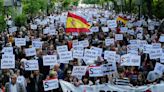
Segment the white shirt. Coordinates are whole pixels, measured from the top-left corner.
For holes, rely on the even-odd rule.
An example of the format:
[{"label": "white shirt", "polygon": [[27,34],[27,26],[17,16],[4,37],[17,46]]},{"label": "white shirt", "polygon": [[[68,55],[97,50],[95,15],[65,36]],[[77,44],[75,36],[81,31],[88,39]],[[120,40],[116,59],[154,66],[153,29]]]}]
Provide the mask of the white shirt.
[{"label": "white shirt", "polygon": [[19,83],[23,85],[25,88],[26,86],[26,78],[25,80],[24,76],[18,76],[17,79],[17,83]]},{"label": "white shirt", "polygon": [[10,86],[10,91],[15,92],[17,92],[17,88],[16,84],[13,85],[12,83]]}]

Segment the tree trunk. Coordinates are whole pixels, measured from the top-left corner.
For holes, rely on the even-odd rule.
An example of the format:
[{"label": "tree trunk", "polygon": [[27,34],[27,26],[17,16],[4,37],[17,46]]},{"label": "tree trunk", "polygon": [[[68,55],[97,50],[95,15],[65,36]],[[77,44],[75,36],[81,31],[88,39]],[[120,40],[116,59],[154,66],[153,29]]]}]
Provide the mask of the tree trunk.
[{"label": "tree trunk", "polygon": [[146,0],[147,4],[147,7],[148,15],[150,18],[154,17],[152,15],[152,2],[154,1],[150,0]]},{"label": "tree trunk", "polygon": [[132,0],[129,0],[129,12],[131,15],[131,8]]}]

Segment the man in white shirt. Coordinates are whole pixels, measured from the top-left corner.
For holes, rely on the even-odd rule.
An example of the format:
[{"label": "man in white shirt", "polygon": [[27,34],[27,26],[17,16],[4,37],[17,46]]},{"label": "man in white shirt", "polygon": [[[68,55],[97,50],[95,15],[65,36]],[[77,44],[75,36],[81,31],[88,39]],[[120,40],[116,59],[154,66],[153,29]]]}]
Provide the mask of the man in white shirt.
[{"label": "man in white shirt", "polygon": [[7,83],[6,82],[5,88],[5,92],[26,92],[25,88],[19,83],[17,83],[17,75],[15,74],[14,73],[11,77],[11,81]]}]

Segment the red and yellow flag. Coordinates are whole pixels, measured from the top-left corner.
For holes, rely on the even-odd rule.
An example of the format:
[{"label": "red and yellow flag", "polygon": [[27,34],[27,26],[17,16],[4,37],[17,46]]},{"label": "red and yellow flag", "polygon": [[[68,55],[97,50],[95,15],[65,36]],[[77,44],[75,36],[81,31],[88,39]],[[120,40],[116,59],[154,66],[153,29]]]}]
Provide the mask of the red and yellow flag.
[{"label": "red and yellow flag", "polygon": [[89,30],[91,26],[85,19],[81,17],[76,15],[69,12],[68,13],[66,25],[66,31],[67,33],[72,32],[90,32],[90,30]]},{"label": "red and yellow flag", "polygon": [[124,23],[125,24],[129,21],[127,19],[120,16],[118,16],[117,21],[120,21]]}]

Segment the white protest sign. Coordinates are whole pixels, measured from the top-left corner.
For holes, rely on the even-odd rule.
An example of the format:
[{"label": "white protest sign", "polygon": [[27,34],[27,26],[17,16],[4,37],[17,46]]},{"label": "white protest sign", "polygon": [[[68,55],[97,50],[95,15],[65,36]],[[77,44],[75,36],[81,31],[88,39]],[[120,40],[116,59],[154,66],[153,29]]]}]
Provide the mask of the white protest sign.
[{"label": "white protest sign", "polygon": [[161,48],[161,43],[152,43],[152,47],[153,49],[157,49]]},{"label": "white protest sign", "polygon": [[[54,24],[53,23],[49,25],[50,29],[55,29],[56,31]],[[54,21],[54,20],[53,19],[53,21]]]},{"label": "white protest sign", "polygon": [[103,50],[104,49],[92,46],[91,49],[98,51],[98,56],[102,56]]},{"label": "white protest sign", "polygon": [[49,30],[49,35],[56,35],[57,34],[56,29],[53,29]]},{"label": "white protest sign", "polygon": [[2,59],[6,59],[15,60],[15,55],[11,54],[3,54],[2,57]]},{"label": "white protest sign", "polygon": [[73,60],[72,53],[71,51],[67,51],[58,53],[59,55],[60,62],[61,61],[66,61]]},{"label": "white protest sign", "polygon": [[136,45],[137,43],[138,45],[139,40],[130,40],[130,44]]},{"label": "white protest sign", "polygon": [[60,16],[60,22],[62,23],[66,23],[67,17],[65,16]]},{"label": "white protest sign", "polygon": [[43,34],[48,34],[50,29],[50,27],[45,27],[47,28],[43,29]]},{"label": "white protest sign", "polygon": [[115,57],[115,61],[119,63],[121,58],[122,57],[118,54],[116,54]]},{"label": "white protest sign", "polygon": [[128,28],[126,27],[121,27],[120,29],[122,33],[124,33],[128,31]]},{"label": "white protest sign", "polygon": [[15,45],[19,47],[21,46],[25,46],[26,44],[26,38],[15,38]]},{"label": "white protest sign", "polygon": [[93,60],[97,60],[98,55],[98,51],[91,49],[85,49],[84,54],[84,58],[82,59]]},{"label": "white protest sign", "polygon": [[148,30],[154,30],[155,29],[154,25],[149,25],[148,28]]},{"label": "white protest sign", "polygon": [[44,91],[47,91],[59,88],[59,84],[58,79],[53,79],[49,80],[45,80],[43,81]]},{"label": "white protest sign", "polygon": [[106,24],[107,21],[106,18],[102,18],[100,19],[101,23],[102,24]]},{"label": "white protest sign", "polygon": [[155,72],[161,75],[163,74],[164,70],[164,65],[160,63],[156,62],[156,64],[154,70]]},{"label": "white protest sign", "polygon": [[28,48],[26,49],[25,50],[26,56],[35,56],[36,54],[36,49],[34,48]]},{"label": "white protest sign", "polygon": [[90,31],[91,32],[86,32],[86,35],[89,35],[94,33]]},{"label": "white protest sign", "polygon": [[130,22],[129,22],[126,24],[128,28],[132,28],[133,26],[134,25]]},{"label": "white protest sign", "polygon": [[115,41],[123,40],[123,34],[115,34]]},{"label": "white protest sign", "polygon": [[126,55],[122,55],[121,58],[120,62],[121,66],[123,66],[127,64],[128,62],[129,64],[130,59],[130,55],[128,54],[124,54]]},{"label": "white protest sign", "polygon": [[104,75],[103,71],[101,66],[90,66],[89,69],[89,76],[92,77],[99,77]]},{"label": "white protest sign", "polygon": [[141,60],[141,56],[137,55],[126,54],[126,55],[121,56],[121,66],[140,66]]},{"label": "white protest sign", "polygon": [[105,41],[105,45],[107,46],[114,45],[114,39],[113,38],[109,39],[111,38],[106,38]]},{"label": "white protest sign", "polygon": [[148,44],[145,44],[143,47],[143,53],[147,53],[148,54],[150,49],[152,49],[152,45]]},{"label": "white protest sign", "polygon": [[1,69],[6,69],[15,68],[15,59],[1,59]]},{"label": "white protest sign", "polygon": [[116,55],[115,57],[116,53],[115,51],[104,51],[104,59],[105,59],[110,62],[115,62],[115,59]]},{"label": "white protest sign", "polygon": [[134,35],[135,34],[134,30],[130,29],[132,30],[128,30],[127,33],[131,35]]},{"label": "white protest sign", "polygon": [[140,53],[137,51],[133,50],[130,50],[126,53],[130,54],[137,55]]},{"label": "white protest sign", "polygon": [[99,32],[99,27],[91,27],[90,31],[93,32]]},{"label": "white protest sign", "polygon": [[138,49],[143,49],[144,45],[148,44],[146,40],[140,40],[139,42],[139,46],[140,48]]},{"label": "white protest sign", "polygon": [[117,23],[116,20],[108,20],[107,22],[108,28],[116,28],[117,27]]},{"label": "white protest sign", "polygon": [[11,27],[13,28],[9,28],[9,33],[12,33],[17,31],[17,27]]},{"label": "white protest sign", "polygon": [[79,59],[83,57],[84,51],[85,50],[73,50],[73,58],[79,58]]},{"label": "white protest sign", "polygon": [[138,46],[137,46],[134,44],[129,44],[131,45],[127,45],[127,52],[129,53],[131,51],[138,51]]},{"label": "white protest sign", "polygon": [[72,43],[73,47],[79,45],[78,40],[73,40]]},{"label": "white protest sign", "polygon": [[24,61],[25,70],[29,71],[38,70],[39,70],[38,60],[26,60],[28,61]]},{"label": "white protest sign", "polygon": [[149,53],[150,59],[157,59],[161,57],[162,53],[162,49],[150,49]]},{"label": "white protest sign", "polygon": [[64,52],[68,51],[68,46],[66,45],[62,45],[64,46],[57,46],[56,48],[58,53]]},{"label": "white protest sign", "polygon": [[104,32],[108,32],[109,30],[109,28],[107,27],[102,27],[102,31]]},{"label": "white protest sign", "polygon": [[74,47],[73,45],[73,50],[84,50],[84,49],[83,45],[75,45]]},{"label": "white protest sign", "polygon": [[13,54],[13,47],[4,47],[2,50],[3,53],[6,54]]},{"label": "white protest sign", "polygon": [[32,39],[32,41],[40,41],[42,39],[40,38],[35,38],[37,39]]},{"label": "white protest sign", "polygon": [[84,41],[79,41],[79,44],[83,45],[83,47],[88,47],[89,45],[89,41],[87,40],[82,40]]},{"label": "white protest sign", "polygon": [[130,58],[130,62],[128,63],[130,67],[131,66],[140,66],[141,62],[141,56],[137,55],[131,55]]},{"label": "white protest sign", "polygon": [[137,39],[143,39],[143,35],[140,33],[137,34]]},{"label": "white protest sign", "polygon": [[137,23],[136,21],[134,25],[140,27],[142,25],[142,21],[137,21]]},{"label": "white protest sign", "polygon": [[164,35],[162,36],[160,36],[159,40],[160,42],[164,42]]},{"label": "white protest sign", "polygon": [[73,76],[76,75],[81,75],[81,76],[85,75],[87,68],[87,66],[73,66],[72,74]]},{"label": "white protest sign", "polygon": [[38,48],[42,48],[42,46],[43,42],[39,41],[32,41],[32,47],[38,49]]},{"label": "white protest sign", "polygon": [[78,36],[80,34],[77,32],[72,32],[72,34],[71,32],[72,36]]},{"label": "white protest sign", "polygon": [[43,65],[46,66],[54,65],[58,63],[57,60],[57,56],[55,55],[46,55],[44,56],[43,57]]},{"label": "white protest sign", "polygon": [[114,67],[114,63],[107,63],[109,64],[105,64],[101,65],[103,72],[104,75],[108,75],[114,73],[116,70],[116,64]]},{"label": "white protest sign", "polygon": [[31,24],[31,29],[36,30],[37,29],[37,25]]},{"label": "white protest sign", "polygon": [[164,63],[164,54],[163,52],[160,58],[160,62],[163,63]]},{"label": "white protest sign", "polygon": [[136,29],[136,33],[140,33],[143,34],[143,28],[141,27],[137,27]]}]

